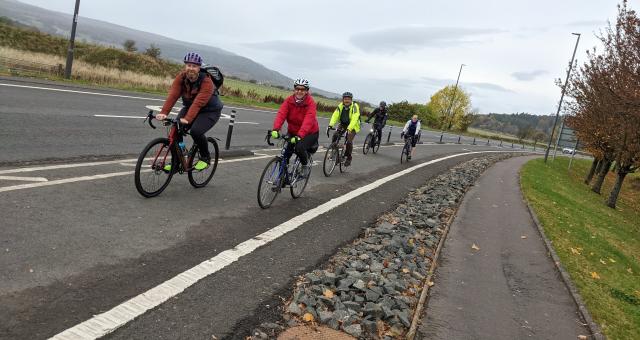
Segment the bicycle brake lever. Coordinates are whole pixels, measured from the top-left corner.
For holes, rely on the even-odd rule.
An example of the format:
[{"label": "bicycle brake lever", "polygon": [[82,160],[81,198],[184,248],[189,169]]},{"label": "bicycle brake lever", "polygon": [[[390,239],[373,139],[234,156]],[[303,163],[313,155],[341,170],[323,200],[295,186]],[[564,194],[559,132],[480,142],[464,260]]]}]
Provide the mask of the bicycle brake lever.
[{"label": "bicycle brake lever", "polygon": [[152,122],[154,118],[153,114],[153,110],[150,110],[145,120],[153,129],[156,129]]}]

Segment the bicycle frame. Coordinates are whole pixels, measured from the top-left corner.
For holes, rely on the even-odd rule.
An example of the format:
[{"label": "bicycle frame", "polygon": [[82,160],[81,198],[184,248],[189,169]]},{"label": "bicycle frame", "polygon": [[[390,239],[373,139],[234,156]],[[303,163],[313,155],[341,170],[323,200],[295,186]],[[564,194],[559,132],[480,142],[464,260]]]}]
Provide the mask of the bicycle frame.
[{"label": "bicycle frame", "polygon": [[[172,149],[174,150],[178,159],[180,160],[178,168],[172,171],[181,173],[193,170],[189,166],[194,156],[191,151],[187,152],[190,154],[186,158],[180,147],[178,147],[176,141],[180,133],[178,129],[179,123],[179,118],[172,119],[163,121],[163,126],[171,126],[167,128],[167,136],[169,140],[169,145],[167,146],[166,153],[164,147],[160,149],[154,158],[152,164],[155,165],[159,157],[164,153],[161,164],[166,164],[168,155],[170,154]],[[154,129],[156,128],[151,121],[156,118],[153,115],[153,111],[150,111],[146,119],[147,119],[150,126]],[[188,135],[188,133],[183,131],[182,136]],[[191,149],[195,148],[193,145]]]},{"label": "bicycle frame", "polygon": [[[295,184],[291,182],[291,175],[288,170],[289,162],[290,157],[293,155],[294,151],[289,149],[289,136],[282,136],[283,141],[282,144],[281,152],[279,156],[276,156],[281,160],[280,165],[278,169],[277,179],[278,181],[284,176],[285,185],[291,185]],[[298,157],[295,162],[293,169],[295,169],[300,161]],[[280,186],[277,190],[281,190]],[[274,171],[270,174],[273,175]]]}]

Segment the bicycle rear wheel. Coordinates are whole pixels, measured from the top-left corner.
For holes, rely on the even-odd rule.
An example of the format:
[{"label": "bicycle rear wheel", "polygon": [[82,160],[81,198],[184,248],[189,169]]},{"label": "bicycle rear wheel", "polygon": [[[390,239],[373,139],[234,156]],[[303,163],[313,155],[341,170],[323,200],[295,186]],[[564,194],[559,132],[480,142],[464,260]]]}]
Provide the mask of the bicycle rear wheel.
[{"label": "bicycle rear wheel", "polygon": [[326,177],[330,177],[336,166],[336,163],[339,162],[339,155],[337,151],[337,147],[336,147],[332,145],[327,150],[324,157],[323,166],[323,172]]},{"label": "bicycle rear wheel", "polygon": [[257,195],[258,203],[262,209],[269,208],[280,191],[284,178],[284,174],[281,174],[281,163],[282,161],[279,157],[275,157],[267,164],[261,175]]},{"label": "bicycle rear wheel", "polygon": [[405,144],[402,151],[401,158],[401,164],[407,162],[408,162],[408,156],[410,152],[409,143],[405,143]]},{"label": "bicycle rear wheel", "polygon": [[373,137],[372,133],[368,133],[366,137],[363,146],[363,154],[367,154],[372,145],[372,141]]},{"label": "bicycle rear wheel", "polygon": [[196,188],[201,188],[207,185],[213,177],[218,165],[219,151],[218,145],[215,139],[211,137],[207,138],[210,155],[210,165],[206,169],[198,171],[193,168],[200,159],[201,158],[197,144],[191,149],[190,157],[191,161],[189,165],[190,171],[188,171],[188,178],[191,185]]},{"label": "bicycle rear wheel", "polygon": [[[308,169],[308,173],[305,173],[306,170],[302,164],[297,159],[297,155],[294,155],[290,161],[290,164],[295,164],[290,174],[291,181],[290,192],[291,196],[295,199],[300,197],[306,187],[310,177],[311,173],[310,168]],[[309,164],[313,164],[313,162],[310,155],[308,159]]]},{"label": "bicycle rear wheel", "polygon": [[342,173],[346,172],[348,167],[344,165],[345,160],[345,146],[343,146],[343,147],[339,149],[339,161],[338,163],[340,172]]},{"label": "bicycle rear wheel", "polygon": [[174,162],[174,154],[169,147],[169,140],[166,138],[158,138],[151,141],[143,150],[140,154],[137,161],[134,174],[134,180],[137,191],[143,196],[148,198],[157,196],[167,187],[174,173],[175,168],[164,169],[171,164],[174,168],[178,166],[177,162]]}]

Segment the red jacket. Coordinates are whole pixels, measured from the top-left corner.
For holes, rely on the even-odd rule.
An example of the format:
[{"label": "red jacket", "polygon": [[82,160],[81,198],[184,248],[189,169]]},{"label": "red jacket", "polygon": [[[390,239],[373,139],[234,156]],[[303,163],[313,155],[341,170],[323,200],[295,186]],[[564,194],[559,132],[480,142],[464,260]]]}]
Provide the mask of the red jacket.
[{"label": "red jacket", "polygon": [[319,131],[319,127],[316,114],[316,104],[311,95],[307,94],[302,103],[296,105],[294,94],[285,99],[278,112],[273,125],[273,130],[280,130],[285,121],[288,123],[288,134],[297,136],[301,138]]}]

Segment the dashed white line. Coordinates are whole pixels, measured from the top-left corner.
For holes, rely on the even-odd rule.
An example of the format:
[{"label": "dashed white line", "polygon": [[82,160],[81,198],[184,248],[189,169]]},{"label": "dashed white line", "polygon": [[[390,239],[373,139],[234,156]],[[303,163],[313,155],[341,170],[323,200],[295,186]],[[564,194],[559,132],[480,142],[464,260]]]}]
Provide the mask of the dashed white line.
[{"label": "dashed white line", "polygon": [[468,155],[484,153],[498,153],[506,151],[481,151],[456,154],[440,158],[416,165],[383,178],[336,198],[291,219],[261,234],[239,244],[233,248],[224,251],[210,259],[117,306],[110,310],[94,317],[62,332],[51,338],[56,340],[71,339],[95,339],[106,335],[182,292],[202,279],[219,271],[235,262],[242,257],[296,229],[305,223],[363,194],[375,189],[388,182],[403,176],[423,167],[452,158]]},{"label": "dashed white line", "polygon": [[[43,182],[23,184],[19,185],[0,187],[0,193],[5,192],[28,189],[50,186],[86,181],[90,181],[115,177],[131,175],[135,172],[133,171],[127,171],[123,172],[119,172],[102,174],[95,175],[75,177],[62,179]],[[220,160],[218,164],[225,163],[231,163],[254,160],[262,159],[273,156],[264,155],[264,156],[251,157],[236,159],[224,160]],[[121,159],[120,161],[106,162],[101,162],[104,164],[118,164],[123,162]],[[57,166],[57,168],[73,167],[70,165],[65,166]],[[84,166],[90,166],[93,164],[89,163],[88,164],[84,164]],[[12,169],[16,171],[20,169]]]},{"label": "dashed white line", "polygon": [[23,181],[42,182],[46,182],[49,180],[43,177],[28,177],[8,176],[0,176],[0,180],[19,181]]}]

